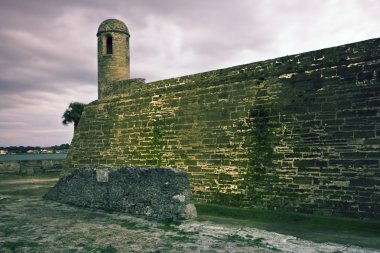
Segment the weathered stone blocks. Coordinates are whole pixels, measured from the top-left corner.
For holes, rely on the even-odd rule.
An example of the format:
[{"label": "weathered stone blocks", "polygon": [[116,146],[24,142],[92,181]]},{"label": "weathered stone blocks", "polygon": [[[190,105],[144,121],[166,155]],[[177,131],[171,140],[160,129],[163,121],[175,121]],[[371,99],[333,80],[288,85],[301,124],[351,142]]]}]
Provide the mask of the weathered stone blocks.
[{"label": "weathered stone blocks", "polygon": [[127,26],[122,21],[115,19],[108,19],[103,21],[99,27],[97,35],[98,39],[98,93],[99,99],[104,97],[103,92],[106,92],[110,83],[115,81],[129,79],[130,75],[129,45],[129,32]]},{"label": "weathered stone blocks", "polygon": [[161,220],[179,220],[195,218],[197,215],[195,207],[192,201],[192,196],[186,172],[177,169],[163,168],[133,167],[129,167],[113,168],[110,167],[106,168],[84,168],[76,170],[71,174],[61,178],[57,184],[43,198],[82,207],[88,207],[119,211],[129,213],[135,215],[141,215]]},{"label": "weathered stone blocks", "polygon": [[120,80],[118,63],[120,48],[116,47],[112,56],[106,55],[100,63],[100,77],[110,77],[101,86],[99,99],[87,105],[75,132],[67,158],[65,173],[84,167],[119,166],[126,164],[180,168],[188,172],[194,199],[199,202],[228,205],[357,217],[380,218],[380,189],[379,185],[380,157],[380,38],[356,43],[259,62],[148,83],[142,79]]}]

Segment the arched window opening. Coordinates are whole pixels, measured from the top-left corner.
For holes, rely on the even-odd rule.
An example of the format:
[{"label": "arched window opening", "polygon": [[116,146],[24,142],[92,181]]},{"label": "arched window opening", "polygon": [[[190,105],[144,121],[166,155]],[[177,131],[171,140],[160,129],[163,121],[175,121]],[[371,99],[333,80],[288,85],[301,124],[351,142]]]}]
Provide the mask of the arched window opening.
[{"label": "arched window opening", "polygon": [[107,36],[106,41],[106,53],[109,54],[113,54],[112,42],[112,38],[111,36]]}]

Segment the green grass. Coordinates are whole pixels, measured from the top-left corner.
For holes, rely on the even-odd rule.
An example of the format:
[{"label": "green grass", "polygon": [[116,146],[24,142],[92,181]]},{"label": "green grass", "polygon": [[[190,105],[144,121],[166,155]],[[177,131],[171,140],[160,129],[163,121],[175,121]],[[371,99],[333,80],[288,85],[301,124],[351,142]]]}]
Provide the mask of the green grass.
[{"label": "green grass", "polygon": [[189,236],[192,235],[196,235],[200,233],[197,231],[189,231],[179,230],[178,229],[177,234],[181,235],[185,235]]},{"label": "green grass", "polygon": [[10,227],[0,226],[1,231],[3,236],[7,237],[13,234],[15,234],[19,231],[16,228],[12,227]]},{"label": "green grass", "polygon": [[235,242],[239,242],[244,244],[247,245],[255,247],[266,248],[273,250],[279,250],[265,242],[265,239],[260,237],[254,239],[249,236],[243,237],[239,235],[235,234],[232,235],[227,235],[226,240],[226,241]]},{"label": "green grass", "polygon": [[178,228],[176,227],[177,226],[169,223],[158,223],[157,228],[164,231],[178,231]]},{"label": "green grass", "polygon": [[77,245],[85,250],[85,252],[92,252],[109,253],[116,253],[118,252],[116,248],[111,245],[108,245],[99,247],[95,247],[95,248],[91,245],[83,244],[85,243],[81,243]]},{"label": "green grass", "polygon": [[97,248],[96,250],[100,251],[102,253],[116,253],[118,252],[116,248],[111,245],[107,245],[107,246]]},{"label": "green grass", "polygon": [[30,196],[28,197],[35,196],[42,196],[52,187],[38,187],[40,188],[24,189],[16,190],[18,189],[12,189],[12,188],[7,191],[1,191],[1,194],[5,194],[15,196]]},{"label": "green grass", "polygon": [[365,247],[380,248],[380,221],[370,220],[362,220],[350,218],[313,215],[290,212],[283,212],[255,209],[250,209],[202,204],[196,204],[199,220],[212,220],[218,222],[224,222],[240,226],[250,226],[275,232],[292,235],[300,238],[317,242],[333,242],[347,244],[351,244]]},{"label": "green grass", "polygon": [[247,209],[214,205],[195,204],[199,215],[210,215],[223,217],[261,222],[282,224],[306,227],[314,228],[321,227],[360,233],[361,232],[380,235],[380,221],[366,220],[362,220],[350,218],[313,215],[289,212],[282,212],[257,209]]},{"label": "green grass", "polygon": [[[196,204],[199,217],[198,221],[213,221],[223,225],[230,225],[242,227],[252,227],[294,236],[300,238],[317,242],[332,242],[380,249],[380,221],[374,220],[363,220],[348,218],[312,215],[288,212],[279,212],[256,209],[247,209],[214,205]],[[4,209],[9,201],[14,201],[18,199],[29,199],[29,197],[42,197],[55,183],[54,181],[48,182],[24,182],[8,184],[1,184],[1,182],[11,180],[40,179],[47,179],[60,177],[58,172],[48,174],[28,176],[24,175],[0,175],[0,194],[5,195],[10,195],[11,197],[0,200],[2,204],[0,207]],[[180,222],[167,220],[167,221],[157,223],[156,228],[168,233],[168,237],[171,241],[194,242],[194,237],[200,232],[186,231],[179,228]],[[87,221],[96,222],[99,220],[107,219],[106,215],[101,212],[88,212],[79,208],[75,210],[75,214],[70,211],[60,210],[59,216],[65,215]],[[272,246],[266,244],[266,242],[259,238],[253,238],[248,235],[244,237],[233,234],[224,238],[228,241],[241,243],[245,245],[264,247],[275,250]],[[17,234],[25,221],[12,221],[12,217],[5,216],[0,217],[1,222],[9,221],[13,226],[1,227],[0,229],[5,237]],[[17,251],[23,247],[28,248],[38,247],[38,244],[34,244],[24,240],[14,241],[8,240],[0,244],[0,248],[4,248]],[[117,222],[120,226],[128,229],[137,230],[149,230],[150,228],[146,225],[139,225],[134,222],[122,219]],[[45,213],[44,209],[36,209],[32,206],[26,210],[30,215],[38,217]],[[115,252],[113,247],[104,245],[104,248],[93,248],[97,252]],[[26,190],[25,187],[31,187]],[[55,215],[48,213],[53,217]]]},{"label": "green grass", "polygon": [[176,234],[169,237],[171,240],[178,241],[185,243],[193,243],[197,240],[193,237],[199,234],[199,232],[197,231],[186,231],[179,228],[178,225],[180,225],[180,223],[171,221],[172,222],[164,222],[158,223],[158,224],[157,228],[166,232],[171,232]]},{"label": "green grass", "polygon": [[119,223],[121,227],[126,228],[132,230],[148,230],[150,229],[148,225],[141,225],[135,222],[124,220],[123,221]]},{"label": "green grass", "polygon": [[[34,175],[29,176],[27,175],[20,175],[0,174],[0,194],[4,195],[21,196],[42,196],[57,182],[53,181],[49,181],[25,182],[26,180],[37,179],[53,179],[59,177],[59,173],[46,173],[48,174]],[[8,181],[15,181],[11,183],[5,183]],[[19,179],[21,182],[17,182]]]},{"label": "green grass", "polygon": [[21,240],[17,240],[19,241],[7,241],[0,243],[0,248],[4,248],[17,252],[18,249],[23,248],[35,248],[39,246],[39,244],[34,242],[27,241]]},{"label": "green grass", "polygon": [[196,239],[186,236],[182,236],[184,235],[180,236],[171,236],[170,238],[175,241],[179,241],[184,243],[188,242],[186,243],[192,243],[196,241]]}]

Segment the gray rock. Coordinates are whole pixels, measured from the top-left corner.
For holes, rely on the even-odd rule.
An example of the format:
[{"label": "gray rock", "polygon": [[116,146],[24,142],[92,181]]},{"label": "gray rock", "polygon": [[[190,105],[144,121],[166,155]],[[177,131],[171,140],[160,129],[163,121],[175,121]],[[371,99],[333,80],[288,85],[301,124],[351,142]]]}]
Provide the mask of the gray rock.
[{"label": "gray rock", "polygon": [[62,177],[59,181],[44,197],[45,199],[78,206],[120,211],[136,215],[141,215],[161,220],[179,220],[196,218],[197,214],[195,207],[192,201],[192,196],[188,179],[186,172],[177,169],[167,168],[127,167],[120,168],[88,168],[78,169],[68,176]]}]

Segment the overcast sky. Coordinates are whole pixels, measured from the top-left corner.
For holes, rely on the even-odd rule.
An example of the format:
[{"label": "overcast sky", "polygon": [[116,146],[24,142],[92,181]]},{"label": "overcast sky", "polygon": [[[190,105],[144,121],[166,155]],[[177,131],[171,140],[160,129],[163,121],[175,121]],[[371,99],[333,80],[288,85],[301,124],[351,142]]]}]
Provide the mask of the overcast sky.
[{"label": "overcast sky", "polygon": [[152,81],[269,59],[373,38],[380,37],[380,0],[199,0],[122,0],[118,1],[106,0],[0,0],[0,146],[21,145],[46,146],[70,143],[73,133],[73,125],[63,126],[61,117],[70,102],[75,101],[87,103],[97,99],[97,45],[96,34],[99,24],[105,19],[116,18],[125,22],[131,34],[131,78],[141,77]]}]

